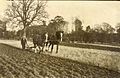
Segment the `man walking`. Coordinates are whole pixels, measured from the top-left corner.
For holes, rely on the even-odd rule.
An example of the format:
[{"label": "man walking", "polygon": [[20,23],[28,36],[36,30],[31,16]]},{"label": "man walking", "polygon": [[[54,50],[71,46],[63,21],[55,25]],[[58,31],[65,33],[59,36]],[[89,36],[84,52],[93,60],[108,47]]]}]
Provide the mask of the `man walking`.
[{"label": "man walking", "polygon": [[27,39],[24,35],[21,39],[22,50],[23,49],[24,50],[27,43]]}]

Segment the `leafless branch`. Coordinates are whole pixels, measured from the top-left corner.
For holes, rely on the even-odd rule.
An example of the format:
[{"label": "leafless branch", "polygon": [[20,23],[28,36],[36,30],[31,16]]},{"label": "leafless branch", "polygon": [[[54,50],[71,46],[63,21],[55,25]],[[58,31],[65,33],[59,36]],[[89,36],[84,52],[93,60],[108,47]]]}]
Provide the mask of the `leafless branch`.
[{"label": "leafless branch", "polygon": [[47,1],[35,0],[25,0],[15,1],[15,0],[12,2],[12,6],[11,4],[8,9],[6,11],[7,16],[12,19],[16,19],[15,20],[20,22],[18,23],[23,23],[24,28],[25,27],[28,26],[33,23],[33,22],[38,20],[38,22],[41,18],[45,18],[47,14],[45,11],[45,8]]}]

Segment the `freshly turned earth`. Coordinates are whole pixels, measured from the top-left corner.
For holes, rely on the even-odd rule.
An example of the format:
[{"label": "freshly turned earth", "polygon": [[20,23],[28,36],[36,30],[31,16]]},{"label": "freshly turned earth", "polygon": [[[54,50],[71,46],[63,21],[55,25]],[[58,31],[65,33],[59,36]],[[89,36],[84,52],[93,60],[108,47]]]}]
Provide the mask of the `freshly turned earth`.
[{"label": "freshly turned earth", "polygon": [[1,44],[0,45],[0,78],[120,78],[120,73],[110,70],[93,66],[88,65],[84,64],[74,61],[67,59],[51,56],[47,54],[41,53],[42,54],[33,53],[28,51],[24,51],[20,49],[15,48],[7,45]]}]

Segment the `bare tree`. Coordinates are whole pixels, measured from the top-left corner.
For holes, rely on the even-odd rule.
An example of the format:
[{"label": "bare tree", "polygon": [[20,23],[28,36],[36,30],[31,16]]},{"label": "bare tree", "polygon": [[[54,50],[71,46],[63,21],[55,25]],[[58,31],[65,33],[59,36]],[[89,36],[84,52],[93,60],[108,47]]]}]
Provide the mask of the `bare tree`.
[{"label": "bare tree", "polygon": [[45,10],[46,5],[47,1],[43,0],[45,1],[37,0],[15,0],[11,2],[12,4],[8,6],[8,10],[7,8],[6,13],[10,20],[11,21],[17,25],[15,26],[18,26],[22,24],[24,32],[23,36],[24,34],[26,37],[26,28],[30,26],[32,24],[36,22],[39,22],[43,19],[41,18],[46,18],[47,16],[47,12]]}]

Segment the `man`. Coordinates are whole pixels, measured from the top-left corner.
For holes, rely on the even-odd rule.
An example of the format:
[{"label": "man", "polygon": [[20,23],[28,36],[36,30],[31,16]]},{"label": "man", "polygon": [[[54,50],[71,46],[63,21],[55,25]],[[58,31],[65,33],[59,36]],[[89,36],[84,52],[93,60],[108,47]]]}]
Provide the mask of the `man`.
[{"label": "man", "polygon": [[21,39],[22,50],[23,49],[24,50],[27,43],[27,39],[24,35]]}]

